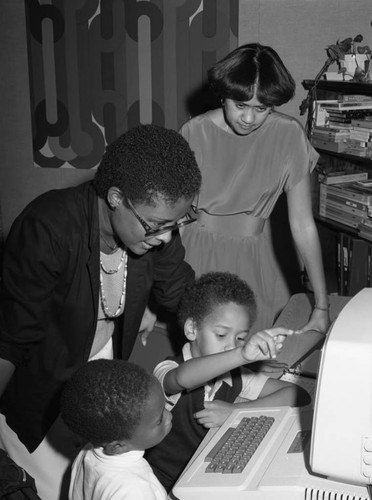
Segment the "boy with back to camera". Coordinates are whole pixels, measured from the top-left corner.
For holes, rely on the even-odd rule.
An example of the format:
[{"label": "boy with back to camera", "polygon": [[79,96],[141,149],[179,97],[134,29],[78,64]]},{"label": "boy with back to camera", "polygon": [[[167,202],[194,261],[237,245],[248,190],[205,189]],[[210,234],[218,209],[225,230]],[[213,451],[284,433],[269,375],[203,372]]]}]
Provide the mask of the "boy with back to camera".
[{"label": "boy with back to camera", "polygon": [[158,380],[138,365],[125,361],[100,359],[88,362],[75,372],[65,386],[61,400],[61,414],[66,424],[73,432],[87,440],[89,444],[82,449],[73,463],[69,494],[69,500],[165,500],[166,492],[153,473],[150,466],[143,457],[144,450],[157,444],[168,434],[172,425],[172,416],[165,408],[165,398]]},{"label": "boy with back to camera", "polygon": [[180,304],[178,313],[185,335],[189,342],[184,345],[181,356],[164,361],[155,367],[154,373],[161,383],[173,416],[173,428],[163,442],[148,451],[146,457],[163,486],[169,491],[185,467],[210,427],[220,427],[234,408],[246,409],[273,406],[302,406],[310,403],[310,395],[296,384],[270,378],[261,373],[255,373],[242,366],[248,363],[275,358],[286,336],[295,332],[281,327],[261,331],[250,337],[249,332],[256,316],[256,305],[253,292],[247,284],[237,276],[229,273],[214,272],[203,275],[186,289]]}]

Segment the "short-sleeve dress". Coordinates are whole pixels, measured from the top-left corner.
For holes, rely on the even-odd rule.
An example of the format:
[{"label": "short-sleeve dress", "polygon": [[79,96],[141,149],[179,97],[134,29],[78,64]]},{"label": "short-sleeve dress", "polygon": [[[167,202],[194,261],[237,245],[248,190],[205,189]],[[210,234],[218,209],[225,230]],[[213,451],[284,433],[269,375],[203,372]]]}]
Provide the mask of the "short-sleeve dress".
[{"label": "short-sleeve dress", "polygon": [[283,192],[287,192],[314,169],[319,156],[309,142],[302,126],[296,119],[278,112],[272,112],[261,126],[246,136],[232,134],[216,125],[207,113],[193,118],[182,127],[180,132],[189,143],[196,156],[202,175],[202,186],[197,202],[198,222],[187,226],[182,233],[182,240],[186,250],[186,260],[194,269],[197,276],[210,271],[227,271],[237,274],[249,284],[256,296],[258,315],[252,331],[270,327],[278,314],[288,301],[290,294],[287,283],[275,257],[270,234],[269,225],[265,223],[270,216],[279,197]]}]

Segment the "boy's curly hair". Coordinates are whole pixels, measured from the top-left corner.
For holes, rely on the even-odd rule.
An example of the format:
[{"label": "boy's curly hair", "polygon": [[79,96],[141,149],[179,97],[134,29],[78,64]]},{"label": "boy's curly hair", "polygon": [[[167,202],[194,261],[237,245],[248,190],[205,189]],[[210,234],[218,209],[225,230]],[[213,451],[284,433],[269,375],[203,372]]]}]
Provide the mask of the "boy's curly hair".
[{"label": "boy's curly hair", "polygon": [[97,446],[117,440],[124,439],[130,439],[141,418],[151,390],[155,382],[154,377],[141,367],[135,364],[121,360],[98,359],[88,362],[77,370],[67,382],[62,393],[60,406],[62,418],[71,431]]},{"label": "boy's curly hair", "polygon": [[97,193],[101,198],[106,199],[108,189],[114,186],[120,189],[124,196],[134,203],[151,203],[160,194],[168,204],[172,205],[181,198],[188,199],[193,198],[199,192],[201,184],[201,174],[194,155],[188,143],[178,132],[155,125],[149,124],[130,129],[108,146],[95,175],[94,182]]},{"label": "boy's curly hair", "polygon": [[216,306],[232,302],[236,304],[244,306],[248,309],[251,326],[256,318],[256,303],[253,291],[244,280],[240,279],[237,275],[226,272],[211,272],[202,275],[194,282],[187,286],[180,302],[178,309],[178,319],[182,329],[187,318],[192,318],[199,327],[207,315],[211,313]]}]

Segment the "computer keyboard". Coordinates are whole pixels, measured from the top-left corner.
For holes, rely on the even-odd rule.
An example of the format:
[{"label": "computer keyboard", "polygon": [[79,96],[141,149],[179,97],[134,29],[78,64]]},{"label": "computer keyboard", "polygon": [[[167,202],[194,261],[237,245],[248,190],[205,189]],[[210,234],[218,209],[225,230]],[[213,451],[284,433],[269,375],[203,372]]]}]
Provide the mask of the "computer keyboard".
[{"label": "computer keyboard", "polygon": [[[286,407],[274,407],[270,408],[257,408],[249,410],[234,410],[222,426],[213,433],[206,436],[186,469],[179,479],[173,490],[174,496],[180,500],[193,500],[197,499],[210,500],[238,500],[237,492],[242,495],[246,495],[251,483],[259,473],[267,468],[271,461],[277,445],[277,440],[281,438],[282,433],[286,434],[288,424],[294,417],[298,409]],[[252,457],[244,466],[238,460],[229,468],[224,471],[216,467],[215,472],[207,472],[216,456],[222,450],[224,442],[231,440],[231,436],[244,433],[241,428],[256,422],[261,427],[251,445]],[[227,463],[236,461],[233,457],[225,459]],[[236,447],[240,448],[240,443],[236,442]],[[239,453],[234,449],[233,455]]]},{"label": "computer keyboard", "polygon": [[[234,410],[221,427],[214,432],[208,433],[174,487],[170,498],[178,500],[319,500],[357,500],[368,500],[366,488],[330,480],[322,476],[312,473],[309,465],[310,453],[310,439],[312,426],[313,410],[311,406],[303,408],[275,407],[246,410],[238,409]],[[205,472],[223,447],[222,442],[226,442],[236,431],[240,434],[245,432],[239,429],[243,422],[259,421],[264,422],[261,429],[268,429],[251,458],[240,473],[221,471]],[[260,418],[266,416],[268,420]]]},{"label": "computer keyboard", "polygon": [[236,428],[229,428],[205,457],[205,462],[209,462],[205,472],[208,473],[221,473],[225,474],[238,473],[242,473],[244,469],[253,456],[259,445],[274,422],[275,418],[262,415],[258,417],[243,417]]}]

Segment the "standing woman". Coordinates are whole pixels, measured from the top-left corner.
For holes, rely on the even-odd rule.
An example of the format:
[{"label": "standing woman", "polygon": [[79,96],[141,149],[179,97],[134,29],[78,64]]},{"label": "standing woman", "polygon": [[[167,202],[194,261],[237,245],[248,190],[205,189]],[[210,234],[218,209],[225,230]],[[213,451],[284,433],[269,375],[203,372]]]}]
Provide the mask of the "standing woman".
[{"label": "standing woman", "polygon": [[310,174],[317,162],[318,155],[309,142],[300,123],[293,118],[278,112],[275,108],[289,101],[295,94],[295,82],[277,53],[270,47],[255,43],[238,47],[208,71],[208,78],[211,88],[221,100],[221,108],[209,111],[192,119],[182,127],[181,134],[186,138],[195,154],[202,173],[203,183],[197,202],[198,223],[185,229],[182,235],[187,260],[198,275],[212,270],[227,271],[237,274],[251,285],[260,306],[254,331],[270,327],[278,314],[288,301],[290,293],[276,259],[267,222],[280,195],[284,191],[287,197],[289,223],[295,243],[304,263],[314,291],[315,307],[303,330],[314,329],[325,332],[329,325],[328,300],[323,268],[319,238],[312,214],[310,186]]}]

